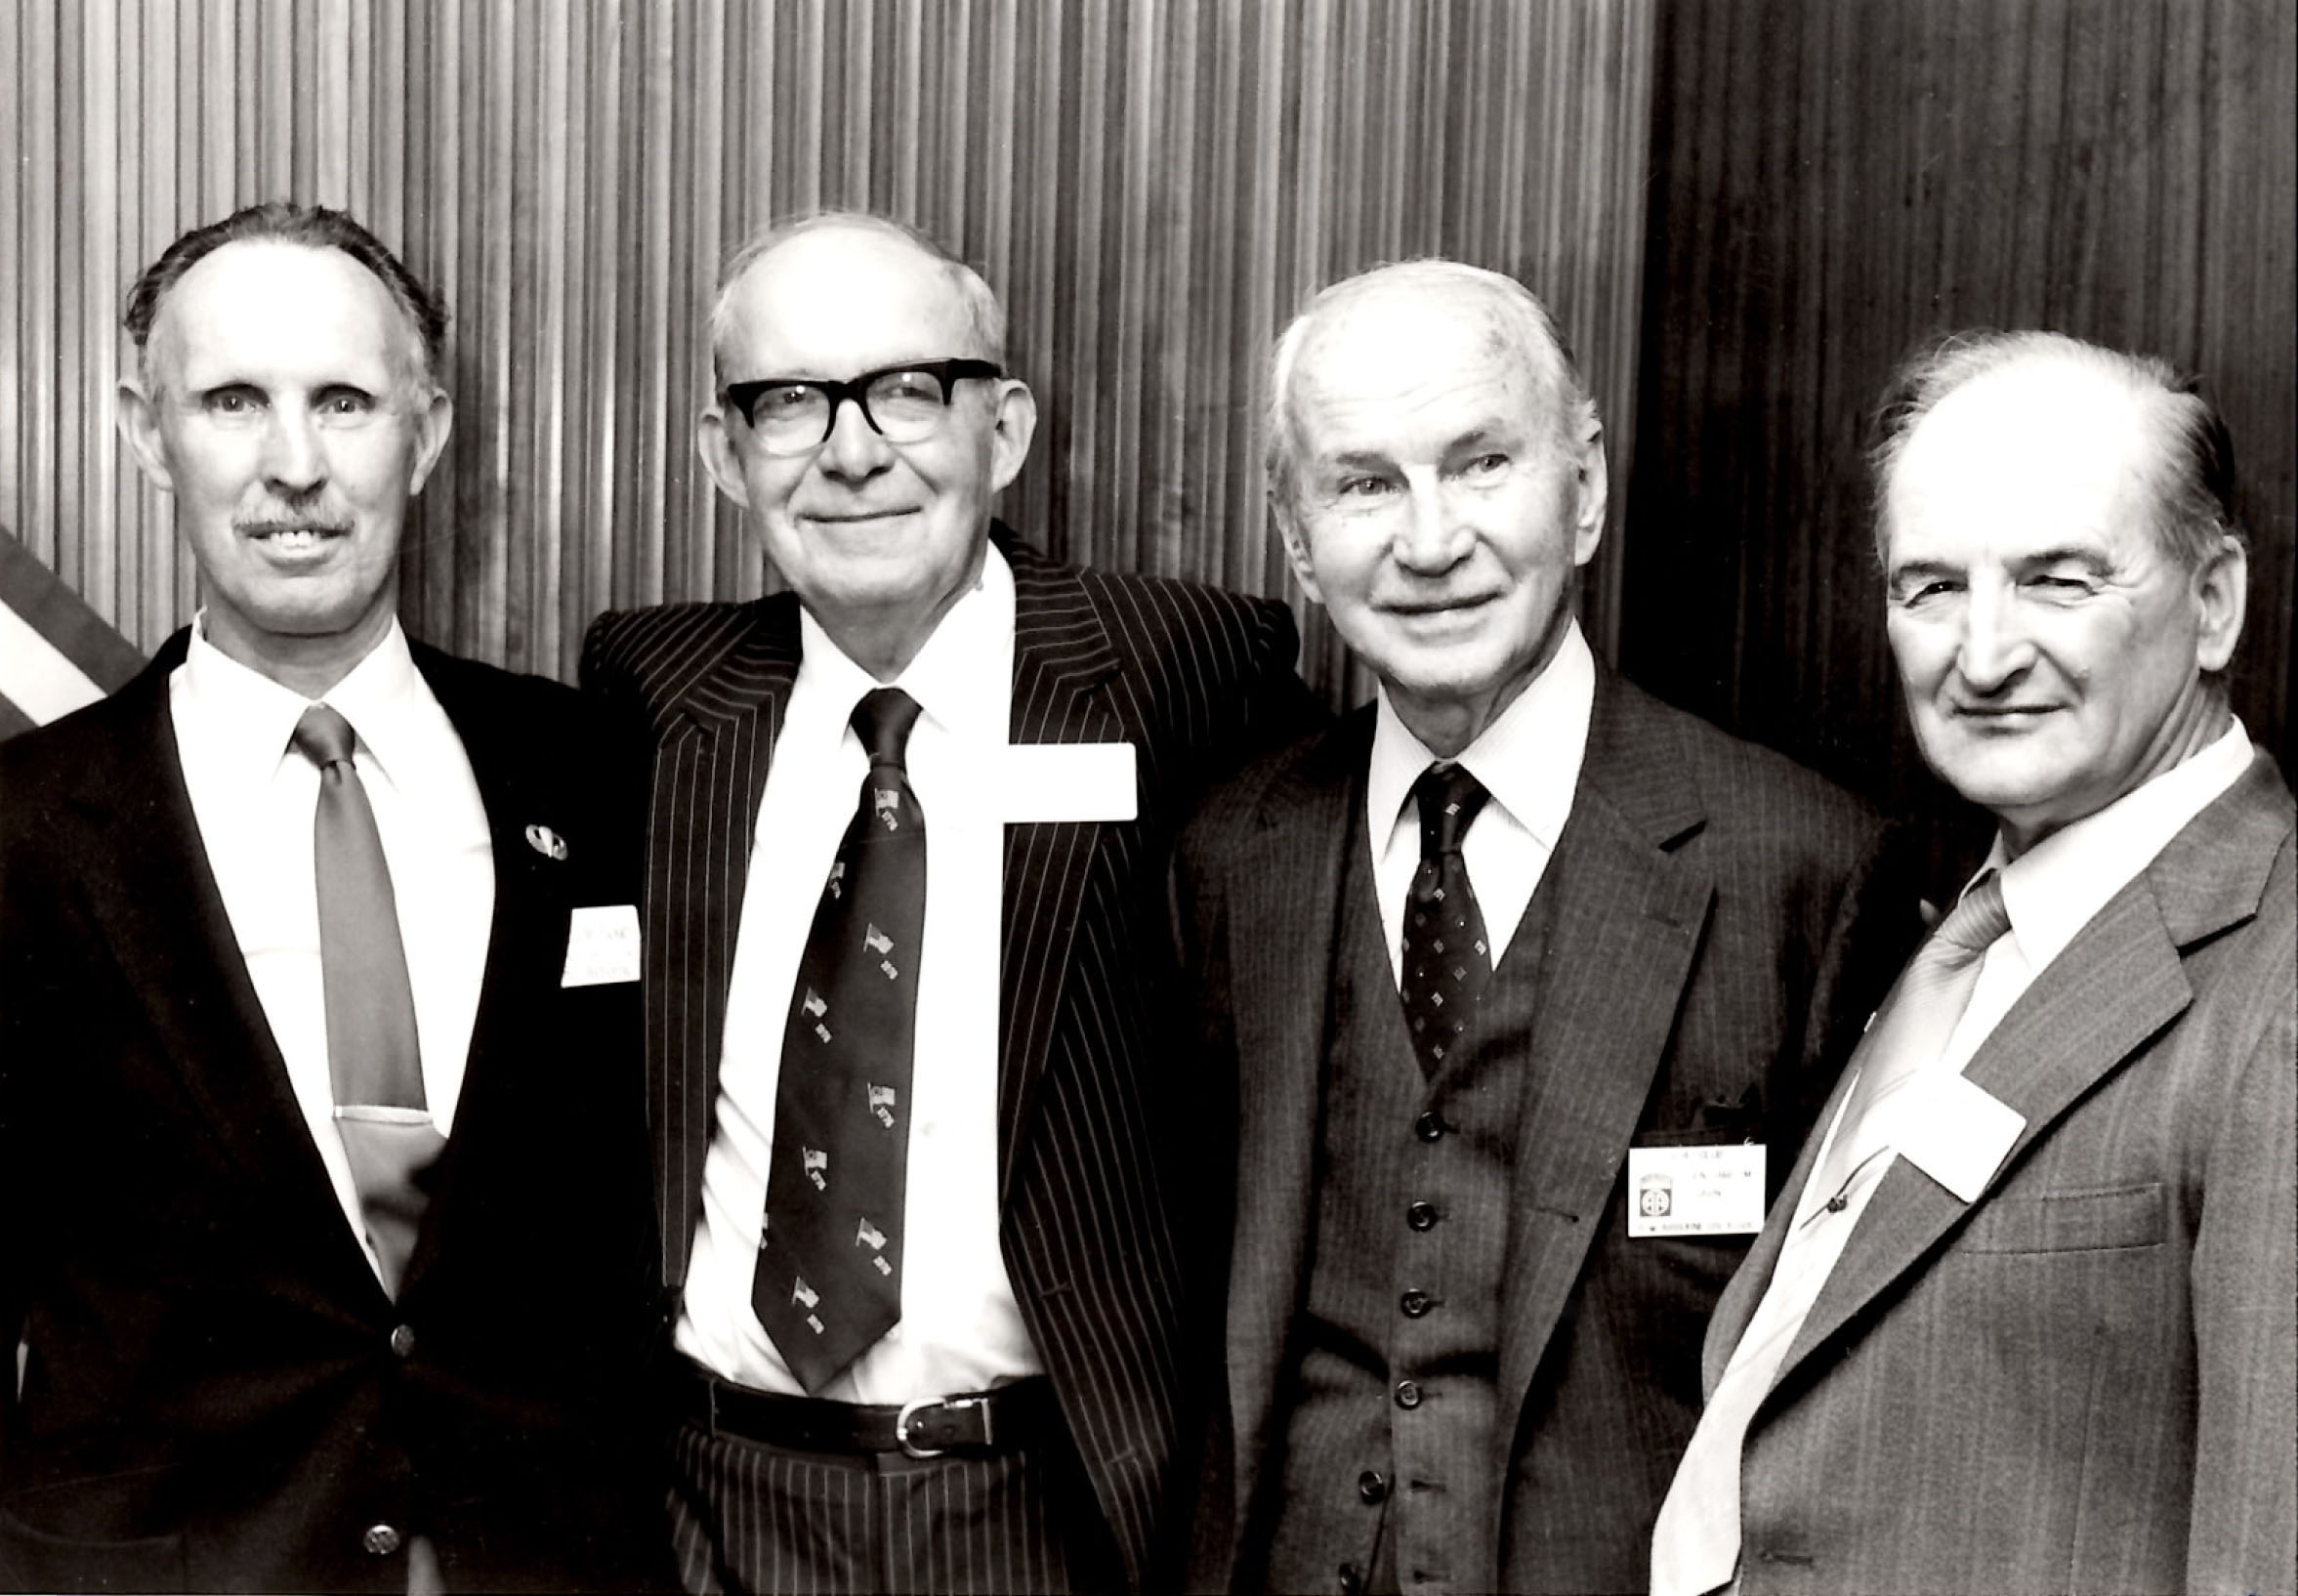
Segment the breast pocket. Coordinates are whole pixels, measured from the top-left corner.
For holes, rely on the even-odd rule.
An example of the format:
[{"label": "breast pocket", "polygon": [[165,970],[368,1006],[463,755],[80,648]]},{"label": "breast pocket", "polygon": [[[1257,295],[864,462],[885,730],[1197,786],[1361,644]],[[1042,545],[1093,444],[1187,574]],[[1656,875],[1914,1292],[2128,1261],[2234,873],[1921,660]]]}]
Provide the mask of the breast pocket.
[{"label": "breast pocket", "polygon": [[2123,1250],[2159,1245],[2168,1235],[2167,1191],[2159,1182],[2112,1188],[2066,1191],[2020,1197],[2008,1196],[1989,1200],[1974,1216],[1956,1244],[1958,1250],[1985,1253],[2046,1253]]}]

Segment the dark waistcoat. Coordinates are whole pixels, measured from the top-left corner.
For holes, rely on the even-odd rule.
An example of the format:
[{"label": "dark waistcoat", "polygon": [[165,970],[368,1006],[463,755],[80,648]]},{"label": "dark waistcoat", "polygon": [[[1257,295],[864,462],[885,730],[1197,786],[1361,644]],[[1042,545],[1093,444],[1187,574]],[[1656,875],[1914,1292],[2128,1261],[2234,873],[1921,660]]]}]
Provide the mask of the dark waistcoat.
[{"label": "dark waistcoat", "polygon": [[1316,1224],[1298,1363],[1292,1370],[1278,1498],[1269,1503],[1269,1589],[1483,1590],[1493,1588],[1502,1489],[1501,1444],[1513,1416],[1497,1414],[1500,1274],[1507,1253],[1518,1110],[1550,917],[1536,893],[1466,1031],[1435,1080],[1425,1076],[1407,1034],[1380,918],[1361,807],[1357,807],[1339,910],[1337,976],[1328,1022]]}]

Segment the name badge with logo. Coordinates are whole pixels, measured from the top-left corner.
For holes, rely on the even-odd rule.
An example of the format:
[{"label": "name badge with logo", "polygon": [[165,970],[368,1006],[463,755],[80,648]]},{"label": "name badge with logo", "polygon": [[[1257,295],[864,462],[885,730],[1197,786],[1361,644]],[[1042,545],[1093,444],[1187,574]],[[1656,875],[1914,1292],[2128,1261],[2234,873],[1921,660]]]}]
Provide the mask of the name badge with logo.
[{"label": "name badge with logo", "polygon": [[1630,1239],[1692,1236],[1745,1235],[1761,1231],[1765,1209],[1765,1146],[1755,1143],[1697,1146],[1630,1147],[1628,1156]]},{"label": "name badge with logo", "polygon": [[562,980],[563,987],[634,982],[640,978],[641,936],[635,904],[582,905],[571,909],[569,937]]},{"label": "name badge with logo", "polygon": [[1130,821],[1138,817],[1136,750],[1130,742],[1062,744],[1008,744],[1000,754],[996,784],[1001,817],[1006,822]]}]

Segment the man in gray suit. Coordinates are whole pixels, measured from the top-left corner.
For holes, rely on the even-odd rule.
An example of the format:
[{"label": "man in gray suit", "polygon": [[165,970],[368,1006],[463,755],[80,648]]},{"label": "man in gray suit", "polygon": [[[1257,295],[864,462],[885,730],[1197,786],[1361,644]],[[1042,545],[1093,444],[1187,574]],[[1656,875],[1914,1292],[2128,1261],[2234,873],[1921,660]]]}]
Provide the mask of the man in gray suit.
[{"label": "man in gray suit", "polygon": [[1877,465],[1889,633],[1925,758],[2000,824],[1988,860],[1887,1000],[1717,1316],[1705,1348],[1709,1404],[1659,1520],[1652,1581],[1659,1592],[2290,1591],[2298,1581],[2298,1198],[2292,796],[2230,712],[2224,679],[2244,619],[2247,554],[2229,515],[2230,450],[2216,412],[2167,366],[2042,332],[1957,339],[1912,364],[1891,405]]},{"label": "man in gray suit", "polygon": [[1653,701],[1599,665],[1573,617],[1577,584],[1604,529],[1607,474],[1595,410],[1543,307],[1511,278],[1432,260],[1386,268],[1327,289],[1281,339],[1273,371],[1272,506],[1299,579],[1380,679],[1379,702],[1254,768],[1220,792],[1184,836],[1176,876],[1203,1052],[1233,1080],[1239,1155],[1221,1386],[1195,1540],[1195,1584],[1283,1590],[1619,1590],[1641,1586],[1651,1515],[1697,1413],[1698,1336],[1863,1017],[1915,927],[1911,887],[1894,927],[1876,819],[1819,777]]}]

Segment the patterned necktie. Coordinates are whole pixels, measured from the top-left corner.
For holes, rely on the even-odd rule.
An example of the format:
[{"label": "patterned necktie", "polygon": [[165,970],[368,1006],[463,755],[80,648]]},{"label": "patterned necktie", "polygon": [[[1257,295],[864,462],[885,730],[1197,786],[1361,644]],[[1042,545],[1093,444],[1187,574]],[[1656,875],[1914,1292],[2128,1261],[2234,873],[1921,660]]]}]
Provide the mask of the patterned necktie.
[{"label": "patterned necktie", "polygon": [[[1655,1596],[1692,1596],[1722,1587],[1734,1577],[1741,1545],[1739,1496],[1745,1433],[1824,1283],[1824,1277],[1797,1264],[1808,1232],[1790,1231],[1764,1300],[1703,1412],[1663,1502],[1654,1532],[1650,1585]],[[1815,1172],[1810,1190],[1835,1197],[1867,1155],[1859,1147],[1872,1109],[1941,1056],[1971,997],[1985,950],[2010,927],[1998,876],[1991,872],[1975,884],[1911,960],[1854,1055],[1851,1067],[1859,1070],[1823,1163]]]},{"label": "patterned necktie", "polygon": [[387,1290],[396,1297],[429,1199],[424,1178],[445,1145],[426,1107],[413,998],[388,865],[366,791],[354,764],[355,731],[337,711],[321,703],[307,710],[293,732],[293,745],[320,769],[313,845],[328,1057],[336,1124],[349,1160],[365,1229]]},{"label": "patterned necktie", "polygon": [[1421,859],[1410,887],[1404,917],[1400,993],[1410,1035],[1425,1075],[1434,1080],[1465,1028],[1491,975],[1489,944],[1461,852],[1464,836],[1490,794],[1463,766],[1435,764],[1412,786],[1420,819]]},{"label": "patterned necktie", "polygon": [[927,828],[903,764],[906,740],[921,708],[898,689],[878,689],[862,697],[851,721],[870,759],[857,810],[839,847],[802,956],[784,1032],[765,1214],[752,1290],[753,1309],[805,1390],[815,1393],[900,1319],[901,1243],[918,973],[926,892]]}]

